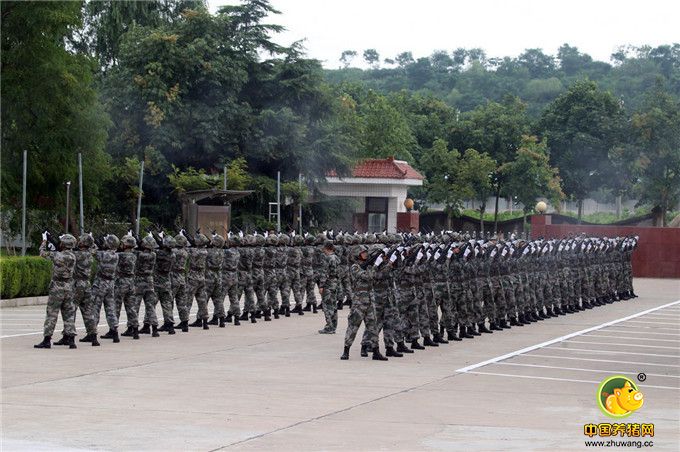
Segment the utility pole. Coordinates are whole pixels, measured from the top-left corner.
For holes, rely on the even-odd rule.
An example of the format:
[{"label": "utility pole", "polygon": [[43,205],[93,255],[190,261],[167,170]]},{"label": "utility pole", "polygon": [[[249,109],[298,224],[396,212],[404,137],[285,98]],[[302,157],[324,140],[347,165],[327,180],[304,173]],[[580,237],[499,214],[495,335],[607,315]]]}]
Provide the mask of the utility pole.
[{"label": "utility pole", "polygon": [[223,176],[223,190],[227,191],[227,166],[225,163],[224,167]]},{"label": "utility pole", "polygon": [[78,156],[79,178],[79,192],[80,214],[80,235],[84,234],[84,224],[83,201],[83,188],[82,165],[82,153],[79,153]]},{"label": "utility pole", "polygon": [[141,163],[140,168],[139,189],[137,207],[137,214],[135,227],[136,235],[139,236],[140,223],[141,213],[142,191],[143,179],[144,166],[144,162],[142,159]]},{"label": "utility pole", "polygon": [[66,208],[65,229],[65,233],[69,233],[69,221],[70,199],[70,189],[71,181],[67,181],[66,184]]},{"label": "utility pole", "polygon": [[22,256],[25,256],[26,248],[26,201],[27,179],[27,150],[24,150],[23,155],[23,171],[22,204]]},{"label": "utility pole", "polygon": [[277,232],[280,233],[281,231],[281,188],[280,175],[280,171],[277,171]]},{"label": "utility pole", "polygon": [[302,176],[300,172],[299,175],[299,191],[300,199],[298,209],[299,230],[299,234],[302,236],[303,232],[302,211]]}]

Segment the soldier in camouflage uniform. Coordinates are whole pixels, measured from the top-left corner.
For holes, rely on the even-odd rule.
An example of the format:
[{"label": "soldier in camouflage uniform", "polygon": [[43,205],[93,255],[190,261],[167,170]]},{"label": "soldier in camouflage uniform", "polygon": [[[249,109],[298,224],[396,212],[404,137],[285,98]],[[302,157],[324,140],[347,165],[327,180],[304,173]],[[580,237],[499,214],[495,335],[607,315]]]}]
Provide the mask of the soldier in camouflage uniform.
[{"label": "soldier in camouflage uniform", "polygon": [[227,315],[226,322],[231,323],[232,319],[235,326],[240,326],[239,316],[241,315],[240,308],[239,279],[239,267],[240,255],[238,247],[236,246],[237,242],[234,237],[228,237],[225,242],[223,266],[222,283],[223,292],[229,297],[229,309]]},{"label": "soldier in camouflage uniform", "polygon": [[396,352],[401,353],[415,353],[405,345],[405,341],[417,340],[419,336],[418,323],[418,300],[415,294],[416,277],[415,273],[414,256],[415,249],[405,251],[406,255],[397,260],[395,267],[396,268],[395,277],[397,304],[399,311],[399,316],[401,320],[400,327],[395,339],[397,345]]},{"label": "soldier in camouflage uniform", "polygon": [[[115,295],[114,291],[115,287],[115,280],[119,257],[116,251],[120,243],[118,238],[112,234],[108,234],[100,241],[100,249],[96,252],[95,257],[97,264],[97,270],[91,291],[92,296],[93,318],[95,329],[95,341],[96,339],[96,328],[99,322],[101,309],[103,304],[107,323],[109,328],[109,332],[101,338],[112,338],[114,343],[119,343],[118,326],[119,321],[117,316]],[[93,340],[93,346],[96,344]]]},{"label": "soldier in camouflage uniform", "polygon": [[174,262],[174,256],[173,252],[176,245],[175,239],[170,235],[164,235],[157,240],[159,248],[156,252],[156,258],[154,278],[154,289],[161,306],[163,318],[163,325],[157,330],[166,332],[170,335],[175,335],[173,309],[173,293],[171,279],[171,273]]},{"label": "soldier in camouflage uniform", "polygon": [[316,251],[314,246],[315,238],[313,235],[307,235],[304,239],[306,245],[301,248],[302,254],[300,278],[301,276],[301,285],[302,295],[306,294],[306,304],[303,310],[308,312],[317,313],[318,309],[317,304],[317,300],[315,292],[315,283],[314,266],[316,255]]},{"label": "soldier in camouflage uniform", "polygon": [[373,359],[383,361],[388,360],[380,352],[378,342],[378,333],[372,296],[373,266],[365,264],[368,257],[368,252],[366,248],[362,246],[357,246],[352,250],[354,262],[350,268],[351,279],[353,284],[354,302],[351,307],[348,322],[344,343],[344,352],[340,359],[345,360],[349,359],[349,350],[355,338],[361,323],[365,322],[365,328],[374,339],[372,346],[373,352]]},{"label": "soldier in camouflage uniform", "polygon": [[[121,252],[118,253],[119,259],[117,270],[117,275],[114,293],[116,298],[116,317],[120,318],[121,308],[124,306],[127,314],[134,311],[135,298],[135,269],[137,256],[133,250],[137,245],[136,239],[129,234],[122,237],[121,244]],[[127,329],[121,336],[129,336],[139,340],[137,318],[134,319],[134,325],[128,317],[127,324]]]},{"label": "soldier in camouflage uniform", "polygon": [[224,294],[222,288],[222,269],[224,257],[223,247],[225,239],[220,234],[213,234],[207,252],[205,280],[205,286],[206,296],[208,300],[212,299],[213,307],[213,318],[207,323],[210,325],[219,325],[219,327],[225,327],[226,314],[224,308]]},{"label": "soldier in camouflage uniform", "polygon": [[458,329],[462,327],[462,323],[466,320],[468,315],[462,280],[463,276],[461,248],[457,245],[452,248],[448,266],[448,276],[449,286],[452,308],[457,314],[456,319],[447,326],[446,330],[449,341],[459,341],[463,340],[458,335]]},{"label": "soldier in camouflage uniform", "polygon": [[264,321],[272,321],[269,313],[268,304],[269,300],[267,300],[264,267],[264,263],[266,255],[265,247],[265,236],[256,233],[253,239],[252,256],[253,256],[251,273],[254,291],[256,296],[257,303],[254,309],[256,318],[264,317]]},{"label": "soldier in camouflage uniform", "polygon": [[43,332],[44,338],[42,342],[33,347],[38,348],[51,348],[51,340],[58,318],[59,312],[61,312],[64,327],[62,340],[54,345],[68,345],[72,349],[77,348],[74,340],[76,333],[74,321],[75,317],[75,306],[73,302],[74,291],[73,286],[73,280],[76,258],[72,250],[76,245],[76,238],[69,234],[65,234],[60,237],[59,251],[47,251],[47,233],[45,233],[40,248],[40,256],[52,260],[53,266],[52,277],[50,285]]},{"label": "soldier in camouflage uniform", "polygon": [[191,327],[201,327],[205,330],[209,329],[208,322],[208,303],[205,285],[205,278],[208,253],[206,247],[209,242],[208,238],[203,234],[197,233],[191,247],[189,250],[189,271],[187,281],[187,293],[186,314],[188,318],[195,297],[198,309],[196,321],[188,325]]},{"label": "soldier in camouflage uniform", "polygon": [[253,248],[255,241],[253,235],[247,234],[242,239],[242,245],[239,249],[240,256],[239,267],[239,300],[241,294],[244,294],[244,310],[239,320],[247,320],[250,314],[251,323],[257,323],[255,310],[257,302],[253,284],[252,274],[254,254]]},{"label": "soldier in camouflage uniform", "polygon": [[189,253],[186,248],[189,244],[187,238],[181,232],[174,237],[176,246],[172,251],[173,260],[171,269],[170,278],[172,293],[178,313],[180,321],[174,328],[178,328],[183,332],[188,332],[189,314],[187,295],[186,271],[189,257]]},{"label": "soldier in camouflage uniform", "polygon": [[289,286],[295,302],[295,307],[290,311],[293,312],[298,313],[298,315],[304,315],[303,308],[303,298],[301,280],[301,268],[302,256],[303,258],[301,247],[304,243],[304,238],[299,235],[294,235],[292,238],[292,246],[288,247],[288,252],[286,269],[286,273]]},{"label": "soldier in camouflage uniform", "polygon": [[[94,321],[91,291],[91,275],[95,249],[94,239],[91,234],[86,233],[79,236],[77,247],[74,251],[76,258],[76,266],[74,272],[74,302],[76,310],[80,310],[84,324],[86,328],[86,336],[80,339],[80,342],[90,342],[94,346],[100,346],[97,337],[97,329]],[[75,316],[73,320],[75,323]]]},{"label": "soldier in camouflage uniform", "polygon": [[290,240],[289,236],[285,234],[280,234],[278,238],[278,246],[276,249],[276,266],[277,282],[281,298],[281,305],[279,309],[279,314],[283,314],[288,318],[290,315],[290,283],[287,276],[287,265],[288,253],[287,246]]},{"label": "soldier in camouflage uniform", "polygon": [[371,350],[377,347],[379,342],[378,335],[382,329],[383,335],[383,340],[386,348],[392,346],[395,340],[394,322],[390,321],[385,321],[385,312],[390,302],[390,282],[391,264],[384,260],[388,257],[383,254],[374,262],[373,283],[373,302],[376,315],[376,326],[375,331],[365,330],[362,339],[362,356]]},{"label": "soldier in camouflage uniform", "polygon": [[321,334],[335,334],[337,326],[337,295],[336,295],[338,280],[337,268],[339,264],[339,260],[334,251],[334,244],[329,240],[323,243],[324,257],[320,271],[320,278],[319,282],[322,299],[322,308],[325,316],[326,324],[324,328],[318,332]]},{"label": "soldier in camouflage uniform", "polygon": [[276,265],[277,249],[279,243],[278,238],[275,234],[269,234],[265,239],[265,255],[263,265],[266,302],[266,307],[267,315],[273,314],[275,319],[279,319],[278,290],[278,278]]},{"label": "soldier in camouflage uniform", "polygon": [[[156,255],[155,250],[158,246],[155,240],[151,235],[148,235],[141,240],[140,247],[141,249],[137,251],[137,261],[135,269],[135,277],[136,295],[135,308],[133,313],[133,326],[137,326],[140,307],[143,301],[145,310],[144,322],[143,327],[137,332],[140,334],[152,334],[152,337],[159,337],[156,310],[158,299],[155,292],[154,279],[154,272],[156,261]],[[130,312],[128,312],[128,322],[130,322]]]}]

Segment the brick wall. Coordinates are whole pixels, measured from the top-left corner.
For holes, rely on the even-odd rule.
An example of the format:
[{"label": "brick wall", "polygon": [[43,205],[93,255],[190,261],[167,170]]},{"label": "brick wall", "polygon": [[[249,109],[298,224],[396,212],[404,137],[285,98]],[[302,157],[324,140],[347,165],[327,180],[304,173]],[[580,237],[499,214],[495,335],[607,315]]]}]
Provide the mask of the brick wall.
[{"label": "brick wall", "polygon": [[638,247],[633,255],[633,272],[635,277],[649,277],[680,278],[680,228],[669,228],[634,226],[588,225],[560,224],[552,224],[551,215],[534,215],[531,219],[531,238],[543,237],[548,238],[563,238],[573,234],[585,233],[586,235],[601,237],[631,236],[638,235],[639,239]]}]

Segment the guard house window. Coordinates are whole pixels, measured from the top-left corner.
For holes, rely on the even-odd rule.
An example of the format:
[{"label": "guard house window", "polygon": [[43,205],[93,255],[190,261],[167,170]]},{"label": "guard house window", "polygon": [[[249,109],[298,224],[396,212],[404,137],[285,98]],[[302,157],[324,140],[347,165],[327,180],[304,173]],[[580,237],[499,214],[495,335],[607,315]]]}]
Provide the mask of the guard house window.
[{"label": "guard house window", "polygon": [[368,232],[381,232],[387,228],[388,199],[383,197],[366,197],[366,206],[365,210],[367,214],[368,225],[367,226]]}]

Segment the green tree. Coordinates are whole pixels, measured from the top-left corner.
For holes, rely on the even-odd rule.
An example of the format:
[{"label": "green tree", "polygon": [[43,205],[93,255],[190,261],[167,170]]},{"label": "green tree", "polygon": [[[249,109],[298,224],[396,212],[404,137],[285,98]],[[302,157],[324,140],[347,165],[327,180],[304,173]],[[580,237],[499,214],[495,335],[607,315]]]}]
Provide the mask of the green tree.
[{"label": "green tree", "polygon": [[467,149],[463,155],[461,163],[461,170],[465,179],[466,191],[472,194],[472,198],[480,201],[479,209],[481,221],[481,231],[484,232],[484,216],[486,209],[486,201],[494,193],[494,185],[493,183],[496,171],[496,161],[490,157],[487,153],[480,153],[474,149]]},{"label": "green tree", "polygon": [[503,165],[500,170],[507,181],[507,189],[524,207],[524,224],[526,228],[526,217],[533,209],[538,198],[544,197],[551,201],[554,206],[558,206],[564,195],[561,188],[561,182],[557,169],[550,166],[545,139],[541,142],[534,136],[525,136],[513,160]]},{"label": "green tree", "polygon": [[348,68],[350,65],[353,59],[357,56],[357,52],[354,50],[346,50],[344,51],[343,51],[340,58],[340,62],[342,63],[343,67],[344,68]]},{"label": "green tree", "polygon": [[541,118],[540,127],[547,136],[550,153],[551,163],[560,169],[565,192],[578,201],[578,217],[580,222],[582,211],[582,201],[591,192],[607,185],[610,167],[608,157],[609,150],[620,142],[624,117],[624,113],[620,102],[609,92],[600,90],[593,81],[581,81],[572,85],[567,92],[559,96],[547,109]]},{"label": "green tree", "polygon": [[365,157],[385,157],[392,156],[412,162],[413,158],[411,152],[415,145],[415,139],[405,118],[397,109],[392,106],[384,96],[371,91],[359,109],[359,113],[362,123],[362,136],[361,143]]},{"label": "green tree", "polygon": [[[2,133],[1,138],[2,158],[2,185],[3,205],[21,206],[22,152],[28,150],[28,206],[56,209],[63,205],[65,197],[64,182],[70,180],[77,186],[77,154],[82,152],[83,158],[85,206],[92,209],[100,207],[102,186],[110,177],[109,160],[104,151],[109,121],[93,86],[94,62],[87,56],[69,51],[64,43],[72,28],[80,25],[80,4],[76,2],[4,2],[0,4],[2,17]],[[74,211],[76,190],[72,190]]]},{"label": "green tree", "polygon": [[368,49],[364,50],[363,55],[364,60],[365,60],[368,65],[375,69],[379,66],[380,58],[379,54],[376,49],[370,48],[372,49]]},{"label": "green tree", "polygon": [[647,94],[646,99],[642,107],[632,116],[631,123],[634,142],[640,152],[636,167],[639,180],[636,190],[640,203],[650,203],[658,213],[656,224],[666,226],[666,212],[680,201],[680,103],[677,97],[671,96],[660,81],[655,88]]}]

